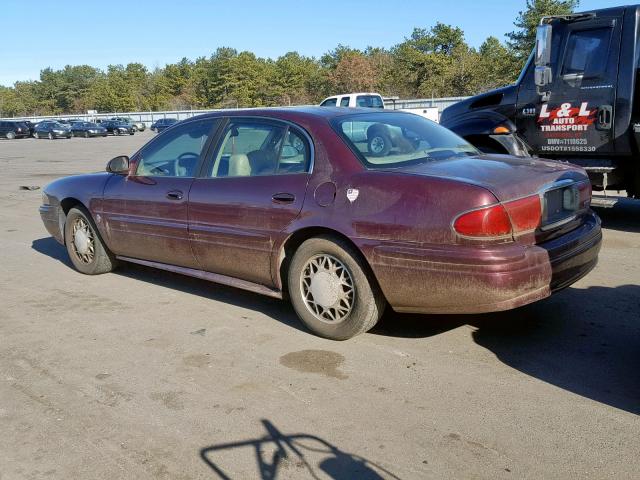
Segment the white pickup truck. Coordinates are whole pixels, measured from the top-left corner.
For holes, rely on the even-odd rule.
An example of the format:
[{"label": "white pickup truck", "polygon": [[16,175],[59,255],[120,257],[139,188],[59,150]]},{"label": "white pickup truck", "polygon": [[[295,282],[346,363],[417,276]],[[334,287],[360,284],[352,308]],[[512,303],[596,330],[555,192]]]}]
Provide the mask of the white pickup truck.
[{"label": "white pickup truck", "polygon": [[352,93],[336,95],[324,99],[319,106],[330,107],[351,107],[388,109],[392,109],[411,113],[422,116],[435,122],[439,122],[439,113],[437,107],[411,108],[403,109],[392,106],[385,106],[383,98],[380,94],[373,92],[360,92],[356,93]]}]

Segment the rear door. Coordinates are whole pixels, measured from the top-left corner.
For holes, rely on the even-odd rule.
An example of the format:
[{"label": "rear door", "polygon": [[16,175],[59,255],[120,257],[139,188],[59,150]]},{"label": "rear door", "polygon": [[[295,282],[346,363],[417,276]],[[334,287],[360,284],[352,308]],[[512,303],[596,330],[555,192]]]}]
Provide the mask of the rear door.
[{"label": "rear door", "polygon": [[271,267],[272,249],[284,230],[299,214],[303,204],[311,166],[312,146],[308,136],[294,125],[270,119],[231,118],[221,134],[218,147],[214,149],[203,175],[194,181],[189,194],[189,230],[192,248],[202,269],[206,271],[237,278],[268,286],[274,285]]},{"label": "rear door", "polygon": [[536,153],[569,157],[612,153],[614,149],[613,135],[622,17],[599,17],[594,19],[567,23],[557,22],[553,24],[553,37],[554,60],[552,65],[554,78],[548,102],[541,103],[532,80],[523,82],[524,88],[519,92],[517,120],[518,130]]}]

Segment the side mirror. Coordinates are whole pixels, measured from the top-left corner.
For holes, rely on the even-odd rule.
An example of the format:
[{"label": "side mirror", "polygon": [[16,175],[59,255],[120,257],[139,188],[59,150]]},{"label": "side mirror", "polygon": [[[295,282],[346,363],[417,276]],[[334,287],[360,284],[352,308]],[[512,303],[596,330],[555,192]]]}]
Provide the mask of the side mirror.
[{"label": "side mirror", "polygon": [[120,174],[124,174],[124,175],[128,174],[130,165],[130,161],[128,156],[124,155],[113,158],[109,161],[105,170],[110,173]]},{"label": "side mirror", "polygon": [[549,66],[551,62],[552,25],[547,24],[537,26],[535,50],[535,64],[537,67],[542,66]]},{"label": "side mirror", "polygon": [[543,97],[543,99],[548,97],[548,91],[547,87],[553,83],[553,74],[551,66],[552,26],[547,24],[537,26],[535,50],[535,62],[534,81],[537,88],[537,93]]}]

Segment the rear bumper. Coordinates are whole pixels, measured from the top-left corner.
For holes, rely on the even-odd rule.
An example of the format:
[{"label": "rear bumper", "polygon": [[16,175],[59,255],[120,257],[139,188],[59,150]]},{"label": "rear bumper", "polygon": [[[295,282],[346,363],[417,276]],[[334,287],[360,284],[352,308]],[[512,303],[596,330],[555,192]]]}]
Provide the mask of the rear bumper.
[{"label": "rear bumper", "polygon": [[419,313],[481,313],[512,309],[545,298],[555,291],[565,288],[580,279],[595,267],[602,240],[600,221],[594,213],[590,213],[586,220],[580,227],[557,238],[539,245],[525,246],[511,243],[489,248],[462,246],[434,246],[427,248],[393,244],[362,246],[389,304],[397,311]]}]

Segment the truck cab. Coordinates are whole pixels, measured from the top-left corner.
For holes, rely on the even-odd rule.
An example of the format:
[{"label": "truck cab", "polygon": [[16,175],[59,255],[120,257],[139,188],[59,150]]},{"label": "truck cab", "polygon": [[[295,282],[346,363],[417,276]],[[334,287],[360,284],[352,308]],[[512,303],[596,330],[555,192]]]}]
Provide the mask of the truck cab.
[{"label": "truck cab", "polygon": [[320,103],[320,106],[335,107],[345,107],[376,108],[383,109],[385,108],[383,99],[380,94],[373,92],[361,92],[357,93],[351,93],[332,96],[325,99]]},{"label": "truck cab", "polygon": [[635,95],[637,78],[640,5],[604,9],[570,15],[543,18],[537,32],[536,46],[515,84],[464,100],[444,110],[440,122],[484,151],[524,156],[533,155],[578,164],[586,169],[596,190],[609,188],[626,190],[629,196],[640,198],[640,102]]}]

